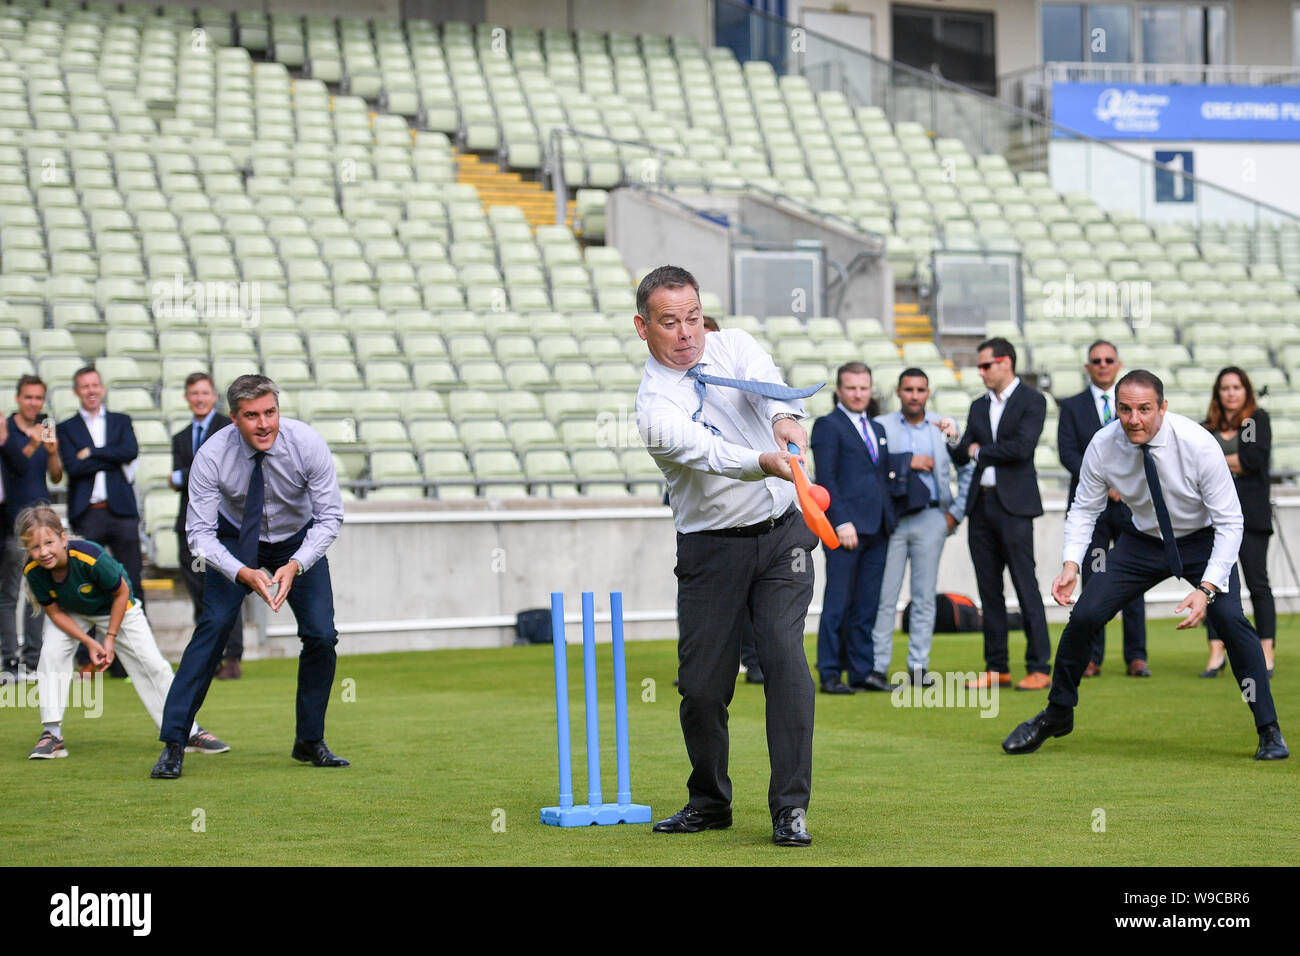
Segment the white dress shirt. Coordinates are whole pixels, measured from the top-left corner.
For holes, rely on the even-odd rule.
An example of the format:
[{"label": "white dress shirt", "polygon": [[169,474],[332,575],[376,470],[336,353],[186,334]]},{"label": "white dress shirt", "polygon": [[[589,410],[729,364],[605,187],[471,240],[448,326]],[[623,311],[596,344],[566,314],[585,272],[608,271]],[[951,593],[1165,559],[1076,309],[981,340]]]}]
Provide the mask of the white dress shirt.
[{"label": "white dress shirt", "polygon": [[1109,390],[1103,390],[1094,384],[1090,384],[1090,388],[1097,414],[1098,423],[1106,424],[1105,420],[1102,396],[1105,395],[1109,406],[1110,416],[1112,422],[1117,416],[1115,405],[1115,388],[1114,384]]},{"label": "white dress shirt", "polygon": [[[79,408],[79,414],[86,426],[91,438],[92,444],[96,447],[103,447],[106,443],[106,412],[102,404],[95,415],[90,414],[83,408]],[[103,470],[95,473],[90,499],[91,505],[107,501],[106,474]]]},{"label": "white dress shirt", "polygon": [[[679,533],[746,527],[786,513],[796,498],[793,483],[765,475],[758,462],[761,453],[781,450],[772,431],[772,417],[783,412],[805,416],[802,400],[776,400],[731,387],[707,385],[698,422],[690,419],[700,404],[694,381],[685,371],[664,366],[651,355],[646,362],[635,405],[638,432],[666,479],[676,528]],[[726,329],[706,334],[700,370],[710,375],[785,384],[771,357],[743,329]],[[704,423],[718,429],[716,435]]]},{"label": "white dress shirt", "polygon": [[[990,399],[990,422],[991,432],[996,442],[1001,417],[1005,410],[1008,399],[1020,383],[1018,375],[1000,394],[989,390],[988,394]],[[995,486],[996,482],[995,466],[989,466],[981,472],[980,486],[990,488]]]},{"label": "white dress shirt", "polygon": [[[1236,564],[1243,531],[1243,517],[1236,489],[1222,451],[1209,431],[1187,417],[1169,411],[1149,444],[1175,537],[1180,538],[1210,526],[1215,529],[1214,545],[1202,579],[1226,591],[1231,570]],[[1097,518],[1106,507],[1108,486],[1116,489],[1131,510],[1135,529],[1158,539],[1162,537],[1146,477],[1142,447],[1131,442],[1117,419],[1095,434],[1084,454],[1076,496],[1066,519],[1063,559],[1082,567]]]}]

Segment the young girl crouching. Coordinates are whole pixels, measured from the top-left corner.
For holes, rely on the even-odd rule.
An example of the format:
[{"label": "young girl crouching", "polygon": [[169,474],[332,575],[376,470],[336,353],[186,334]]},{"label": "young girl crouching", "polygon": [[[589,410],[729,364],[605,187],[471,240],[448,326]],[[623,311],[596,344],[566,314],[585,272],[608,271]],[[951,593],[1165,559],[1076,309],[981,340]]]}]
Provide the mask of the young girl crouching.
[{"label": "young girl crouching", "polygon": [[[70,540],[57,513],[49,505],[37,504],[22,510],[15,521],[15,533],[30,558],[23,571],[34,603],[44,609],[47,617],[37,672],[43,732],[28,759],[67,758],[61,724],[73,671],[77,642],[86,645],[95,669],[103,671],[118,655],[154,724],[160,727],[164,705],[173,677],[172,669],[159,651],[148,622],[120,564],[97,543],[79,539]],[[227,752],[231,748],[194,723],[185,751],[212,754]],[[104,636],[102,644],[85,633],[93,626]]]}]

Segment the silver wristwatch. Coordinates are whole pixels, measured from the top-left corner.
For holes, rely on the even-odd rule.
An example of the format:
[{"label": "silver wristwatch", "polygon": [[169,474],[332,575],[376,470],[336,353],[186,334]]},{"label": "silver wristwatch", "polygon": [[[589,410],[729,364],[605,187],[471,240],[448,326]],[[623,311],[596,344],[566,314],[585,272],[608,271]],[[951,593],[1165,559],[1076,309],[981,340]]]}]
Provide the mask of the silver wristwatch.
[{"label": "silver wristwatch", "polygon": [[778,421],[784,419],[789,419],[798,422],[800,417],[800,416],[790,413],[783,412],[777,414],[772,418],[771,423],[773,426]]}]

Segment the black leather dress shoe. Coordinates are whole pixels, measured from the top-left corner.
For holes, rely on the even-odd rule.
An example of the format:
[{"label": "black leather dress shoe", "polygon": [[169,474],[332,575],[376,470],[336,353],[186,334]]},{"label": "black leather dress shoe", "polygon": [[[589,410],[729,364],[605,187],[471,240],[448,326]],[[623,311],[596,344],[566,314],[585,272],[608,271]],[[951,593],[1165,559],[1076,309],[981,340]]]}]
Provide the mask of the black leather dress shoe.
[{"label": "black leather dress shoe", "polygon": [[350,765],[349,761],[336,755],[330,751],[324,740],[310,741],[295,740],[291,755],[294,759],[304,762],[310,762],[317,767],[345,767]]},{"label": "black leather dress shoe", "polygon": [[826,694],[849,695],[855,693],[854,689],[838,678],[835,678],[830,680],[826,680],[821,683],[821,692]]},{"label": "black leather dress shoe", "polygon": [[851,682],[849,686],[855,690],[860,690],[872,692],[891,692],[895,689],[883,673],[873,672],[861,681]]},{"label": "black leather dress shoe", "polygon": [[670,817],[655,824],[651,830],[658,833],[692,833],[715,829],[726,829],[732,825],[732,814],[730,809],[715,811],[701,811],[688,803],[682,810]]},{"label": "black leather dress shoe", "polygon": [[1073,714],[1062,720],[1053,719],[1046,708],[1031,719],[1020,724],[1004,741],[1002,745],[1005,752],[1009,754],[1033,753],[1048,739],[1067,735],[1073,731]]},{"label": "black leather dress shoe", "polygon": [[744,681],[748,684],[763,685],[765,682],[765,678],[761,669],[756,664],[747,669]]},{"label": "black leather dress shoe", "polygon": [[912,671],[909,677],[910,685],[915,686],[929,687],[936,685],[937,679],[934,674],[927,669],[922,668]]},{"label": "black leather dress shoe", "polygon": [[181,777],[184,754],[184,743],[166,743],[160,756],[150,774],[151,778],[162,779],[175,779]]},{"label": "black leather dress shoe", "polygon": [[1277,722],[1273,722],[1259,729],[1259,746],[1255,756],[1255,760],[1279,760],[1289,758],[1289,750],[1281,734]]},{"label": "black leather dress shoe", "polygon": [[785,808],[778,813],[773,828],[773,844],[780,846],[792,846],[803,847],[811,845],[812,839],[806,825],[806,811],[802,808]]}]

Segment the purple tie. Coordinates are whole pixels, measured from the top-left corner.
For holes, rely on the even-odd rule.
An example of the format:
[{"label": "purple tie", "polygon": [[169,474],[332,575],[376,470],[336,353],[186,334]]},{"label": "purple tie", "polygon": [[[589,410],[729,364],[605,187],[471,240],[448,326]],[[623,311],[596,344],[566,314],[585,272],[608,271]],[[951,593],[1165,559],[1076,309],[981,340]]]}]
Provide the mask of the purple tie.
[{"label": "purple tie", "polygon": [[866,416],[862,415],[860,419],[864,440],[866,444],[873,464],[878,464],[878,455],[872,430],[868,424]]}]

